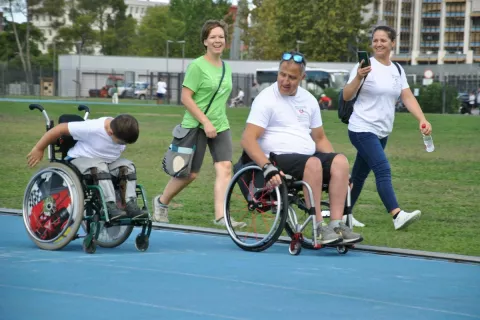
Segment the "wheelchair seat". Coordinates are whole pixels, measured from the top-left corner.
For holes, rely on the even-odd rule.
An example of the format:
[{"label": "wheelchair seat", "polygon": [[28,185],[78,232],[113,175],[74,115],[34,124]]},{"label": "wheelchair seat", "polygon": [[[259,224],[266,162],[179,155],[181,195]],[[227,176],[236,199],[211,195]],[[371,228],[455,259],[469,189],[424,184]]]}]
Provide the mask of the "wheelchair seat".
[{"label": "wheelchair seat", "polygon": [[[62,135],[58,140],[56,144],[59,148],[58,150],[61,154],[62,160],[63,158],[64,160],[67,155],[69,149],[73,148],[77,141],[72,138],[74,137],[70,136]],[[84,121],[84,120],[81,116],[73,114],[65,114],[60,116],[58,122],[59,124],[64,123],[73,122]]]}]

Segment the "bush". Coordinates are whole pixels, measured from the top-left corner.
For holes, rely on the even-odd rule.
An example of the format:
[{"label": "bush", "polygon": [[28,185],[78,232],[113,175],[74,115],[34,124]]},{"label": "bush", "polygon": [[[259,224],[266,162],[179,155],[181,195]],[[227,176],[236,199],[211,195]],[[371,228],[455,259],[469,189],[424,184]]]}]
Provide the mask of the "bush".
[{"label": "bush", "polygon": [[[428,86],[411,85],[412,93],[416,87],[420,89],[419,95],[420,96],[416,97],[424,113],[442,113],[443,103],[443,92],[444,88],[442,84],[438,82],[435,82]],[[460,102],[457,98],[458,94],[457,88],[447,85],[445,87],[445,113],[457,113],[459,108]]]}]

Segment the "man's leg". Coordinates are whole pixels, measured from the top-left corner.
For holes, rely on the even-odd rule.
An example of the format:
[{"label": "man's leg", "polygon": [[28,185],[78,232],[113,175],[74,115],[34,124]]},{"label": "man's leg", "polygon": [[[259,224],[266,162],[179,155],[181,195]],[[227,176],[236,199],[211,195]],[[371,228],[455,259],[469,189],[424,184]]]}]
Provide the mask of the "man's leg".
[{"label": "man's leg", "polygon": [[[274,162],[284,173],[292,175],[296,179],[308,183],[312,190],[313,198],[313,204],[315,208],[316,224],[313,228],[316,228],[317,242],[321,244],[334,244],[342,241],[341,235],[333,230],[331,226],[325,224],[321,212],[321,199],[323,183],[323,169],[321,160],[317,157],[313,156],[297,154],[285,154],[281,155],[276,155]],[[307,191],[304,187],[304,195],[306,202],[307,208],[311,208],[312,204]]]},{"label": "man's leg", "polygon": [[98,184],[102,189],[108,212],[111,218],[117,218],[126,215],[126,212],[118,208],[116,204],[116,199],[115,192],[111,178],[108,166],[104,161],[100,159],[90,158],[77,158],[70,161],[79,170],[82,175],[92,174],[92,169],[96,169],[96,179],[98,179]]},{"label": "man's leg", "polygon": [[[315,208],[315,212],[316,218],[317,223],[323,221],[323,217],[321,213],[321,201],[323,181],[323,170],[322,165],[320,159],[314,157],[310,157],[307,161],[304,169],[303,176],[302,180],[306,182],[311,188],[314,199],[313,200],[313,204]],[[304,195],[307,206],[309,208],[311,207],[312,203],[311,199],[309,199],[309,194],[306,188],[303,186]]]},{"label": "man's leg", "polygon": [[[344,211],[348,189],[349,177],[349,166],[348,159],[342,154],[322,154],[320,157],[326,171],[324,175],[329,182],[329,200],[331,215],[330,225],[336,232],[341,234],[344,242],[347,243],[354,243],[362,241],[363,239],[361,235],[353,232],[343,221],[342,219]],[[334,155],[333,160],[330,157]]]}]

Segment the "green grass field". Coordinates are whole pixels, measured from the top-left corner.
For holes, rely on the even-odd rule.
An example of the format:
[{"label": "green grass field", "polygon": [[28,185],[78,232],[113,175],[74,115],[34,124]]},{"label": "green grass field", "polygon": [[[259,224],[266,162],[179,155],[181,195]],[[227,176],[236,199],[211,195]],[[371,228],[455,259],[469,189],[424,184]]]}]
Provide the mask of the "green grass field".
[{"label": "green grass field", "polygon": [[[406,210],[422,209],[422,219],[405,230],[395,231],[390,217],[385,211],[376,190],[372,173],[368,179],[363,192],[354,211],[356,217],[368,227],[355,230],[362,232],[365,239],[363,244],[480,256],[480,182],[480,118],[457,115],[429,115],[428,119],[433,125],[433,134],[436,150],[432,153],[425,152],[417,123],[409,114],[397,114],[394,131],[387,146],[387,152],[392,168],[393,182],[400,205]],[[90,104],[92,118],[129,112],[137,117],[141,126],[140,140],[135,144],[128,147],[125,156],[135,162],[138,170],[138,181],[145,187],[149,201],[162,190],[169,178],[161,169],[161,160],[170,141],[172,128],[180,121],[184,111],[182,107],[149,106],[102,105]],[[1,140],[0,155],[3,163],[0,193],[0,207],[21,208],[24,189],[29,179],[38,168],[31,169],[26,166],[26,155],[44,132],[46,123],[39,111],[30,111],[27,103],[0,102]],[[170,212],[170,223],[178,224],[213,227],[213,191],[214,171],[208,151],[199,179],[174,200],[184,207]],[[337,119],[336,112],[323,112],[326,133],[337,151],[345,153],[353,166],[355,152],[348,139],[346,126]],[[241,150],[239,141],[249,110],[243,109],[228,109],[234,141],[234,161],[238,160]],[[51,118],[56,121],[61,113],[78,113],[74,104],[44,104]]]}]

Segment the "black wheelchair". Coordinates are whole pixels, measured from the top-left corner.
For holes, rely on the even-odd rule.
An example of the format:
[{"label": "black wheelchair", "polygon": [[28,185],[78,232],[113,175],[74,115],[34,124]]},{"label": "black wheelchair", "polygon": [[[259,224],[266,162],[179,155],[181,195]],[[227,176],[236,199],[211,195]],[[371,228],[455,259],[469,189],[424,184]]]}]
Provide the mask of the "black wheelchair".
[{"label": "black wheelchair", "polygon": [[[96,250],[96,246],[111,248],[117,247],[127,240],[135,227],[141,227],[141,231],[135,239],[135,248],[142,252],[148,249],[152,223],[148,209],[145,189],[137,183],[136,188],[138,205],[149,214],[138,218],[121,218],[112,221],[109,216],[101,187],[96,182],[95,175],[82,175],[75,166],[65,159],[68,151],[77,142],[70,136],[64,136],[48,147],[48,155],[49,163],[37,171],[27,184],[23,200],[23,217],[28,236],[39,248],[46,250],[61,250],[73,240],[83,237],[83,249],[86,253],[93,254]],[[120,174],[118,178],[112,180],[115,188],[119,207],[125,206],[125,191],[127,176]],[[87,120],[90,111],[87,106],[80,105],[77,110],[86,112],[83,118],[74,114],[65,114],[60,116],[58,123]],[[54,128],[54,121],[49,118],[47,112],[41,105],[31,104],[28,109],[41,111],[46,121],[46,131]],[[84,231],[84,236],[78,233],[81,226]],[[62,156],[57,158],[57,153]]]},{"label": "black wheelchair", "polygon": [[[267,187],[262,169],[254,163],[250,162],[233,169],[235,173],[228,186],[224,203],[224,211],[228,233],[235,244],[244,250],[258,252],[266,250],[276,242],[285,230],[290,240],[289,253],[293,255],[299,255],[302,249],[320,249],[324,247],[335,247],[340,254],[346,254],[350,248],[354,248],[354,244],[346,243],[323,245],[317,242],[316,219],[314,206],[307,205],[303,190],[304,186],[309,194],[309,199],[313,199],[312,191],[310,185],[303,181],[296,180],[289,175],[285,175],[281,185],[275,188]],[[352,228],[353,220],[350,197],[350,186],[347,185],[348,190],[344,214],[347,227]],[[236,221],[242,221],[247,223],[246,229],[235,230],[232,226],[232,218]],[[322,200],[321,205],[323,210],[329,208],[329,202]],[[324,184],[322,190],[328,193],[328,184]],[[304,215],[297,215],[295,208],[303,211]],[[322,217],[326,215],[322,209]]]}]

